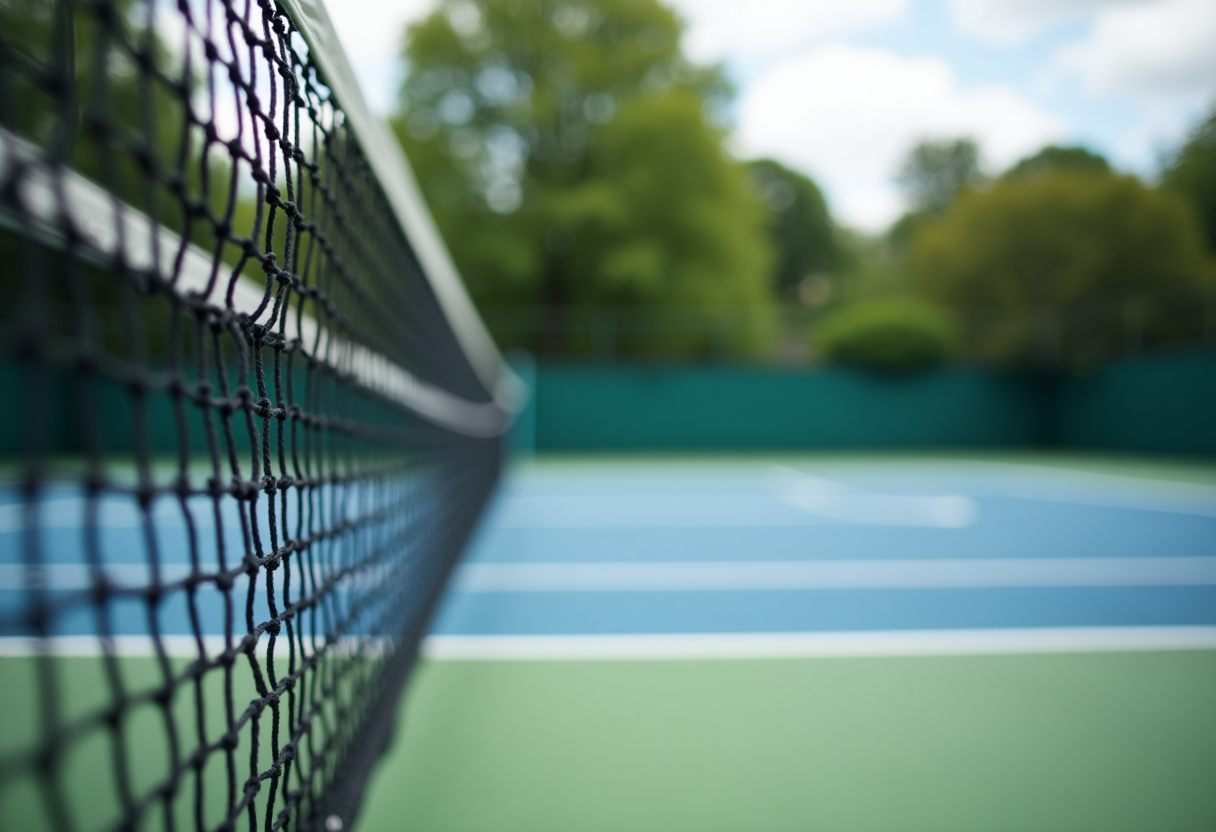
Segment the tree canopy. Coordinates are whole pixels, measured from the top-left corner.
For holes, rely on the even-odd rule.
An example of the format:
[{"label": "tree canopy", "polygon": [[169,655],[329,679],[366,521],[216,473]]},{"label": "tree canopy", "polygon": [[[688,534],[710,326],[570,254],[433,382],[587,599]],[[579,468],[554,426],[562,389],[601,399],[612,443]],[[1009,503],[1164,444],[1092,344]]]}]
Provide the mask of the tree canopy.
[{"label": "tree canopy", "polygon": [[1163,184],[1190,197],[1199,209],[1209,246],[1216,252],[1216,108],[1210,115],[1193,130],[1188,140],[1166,164],[1162,177]]},{"label": "tree canopy", "polygon": [[945,210],[960,191],[980,180],[979,147],[973,139],[961,138],[953,140],[920,142],[912,148],[901,167],[897,180],[904,188],[917,210],[936,212]]},{"label": "tree canopy", "polygon": [[[682,25],[672,11],[655,0],[442,0],[434,12],[408,29],[404,48],[408,66],[395,127],[472,294],[480,306],[541,305],[555,318],[578,308],[678,306],[745,317],[764,316],[770,294],[770,250],[765,233],[767,207],[748,190],[744,167],[724,155],[724,129],[712,118],[730,92],[718,69],[693,66],[678,49]],[[671,349],[688,353],[705,347],[687,339]]]},{"label": "tree canopy", "polygon": [[1142,319],[1144,330],[1164,337],[1182,324],[1170,305],[1180,292],[1193,308],[1196,290],[1213,285],[1213,263],[1205,252],[1198,220],[1190,203],[1171,192],[1147,187],[1133,177],[1060,171],[1039,176],[1003,179],[986,191],[963,193],[947,214],[919,226],[911,241],[909,265],[916,286],[926,295],[970,314],[978,324],[971,343],[978,356],[999,361],[1052,360],[1068,322],[1069,354],[1093,360],[1116,348],[1119,328],[1103,324],[1104,317],[1134,313]]},{"label": "tree canopy", "polygon": [[1049,145],[1015,163],[1003,175],[1004,177],[1035,176],[1064,171],[1080,173],[1111,173],[1111,166],[1106,158],[1080,146],[1065,146]]},{"label": "tree canopy", "polygon": [[842,253],[835,227],[822,192],[811,179],[788,168],[775,161],[764,159],[748,163],[749,175],[756,193],[767,205],[771,213],[769,232],[777,258],[776,287],[785,294],[810,277],[836,271],[842,266]]}]

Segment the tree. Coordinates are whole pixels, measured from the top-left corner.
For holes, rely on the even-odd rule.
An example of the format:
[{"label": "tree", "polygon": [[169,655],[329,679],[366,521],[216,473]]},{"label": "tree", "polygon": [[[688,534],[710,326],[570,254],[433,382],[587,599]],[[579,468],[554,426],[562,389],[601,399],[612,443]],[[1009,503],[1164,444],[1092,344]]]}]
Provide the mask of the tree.
[{"label": "tree", "polygon": [[1189,196],[1198,207],[1209,246],[1216,252],[1216,108],[1208,117],[1193,130],[1188,140],[1168,161],[1162,173],[1162,181],[1165,186]]},{"label": "tree", "polygon": [[963,138],[949,141],[922,142],[913,147],[906,158],[897,177],[897,182],[903,186],[916,208],[923,211],[940,212],[947,208],[959,192],[981,180],[978,145],[971,139]]},{"label": "tree", "polygon": [[[724,131],[710,115],[730,93],[718,69],[694,67],[679,51],[681,25],[672,11],[654,0],[442,0],[434,12],[408,29],[404,51],[409,65],[395,126],[473,296],[484,311],[509,304],[542,305],[553,333],[572,312],[599,307],[649,308],[671,306],[746,319],[764,317],[769,297],[770,254],[765,235],[766,208],[749,194],[744,168],[724,155]],[[705,338],[688,336],[668,349],[686,354],[706,350]],[[547,348],[561,351],[570,345],[550,341]]]},{"label": "tree", "polygon": [[1039,176],[1004,179],[985,192],[964,193],[947,214],[918,228],[911,241],[909,266],[916,285],[926,295],[951,306],[972,320],[971,345],[974,356],[991,361],[1055,363],[1065,356],[1088,364],[1120,348],[1128,336],[1165,341],[1194,335],[1185,328],[1202,325],[1199,299],[1213,286],[1213,263],[1205,252],[1198,220],[1189,202],[1167,190],[1149,188],[1130,176],[1057,172]]},{"label": "tree", "polygon": [[1035,153],[1018,161],[1002,175],[1006,178],[1024,176],[1036,176],[1063,171],[1070,171],[1078,173],[1111,173],[1111,167],[1106,158],[1080,146],[1065,146],[1049,145]]},{"label": "tree", "polygon": [[942,310],[915,298],[904,296],[888,296],[859,301],[844,306],[830,314],[814,332],[814,345],[825,361],[885,372],[902,372],[925,369],[943,363],[953,355],[958,339],[955,322]]},{"label": "tree", "polygon": [[749,162],[749,175],[755,191],[771,210],[769,233],[777,257],[776,287],[784,293],[794,291],[809,278],[838,270],[841,266],[843,258],[835,227],[821,191],[812,180],[773,161],[768,159]]}]

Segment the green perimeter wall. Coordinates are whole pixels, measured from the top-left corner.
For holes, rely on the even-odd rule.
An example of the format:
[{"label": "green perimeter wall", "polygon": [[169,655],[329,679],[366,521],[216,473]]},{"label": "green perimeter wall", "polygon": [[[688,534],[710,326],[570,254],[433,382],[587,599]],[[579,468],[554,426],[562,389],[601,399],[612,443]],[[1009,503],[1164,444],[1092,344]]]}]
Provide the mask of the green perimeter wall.
[{"label": "green perimeter wall", "polygon": [[541,451],[838,448],[1067,447],[1216,455],[1216,353],[1143,357],[1118,361],[1088,375],[1038,376],[952,368],[896,377],[843,369],[805,370],[736,367],[538,366],[534,391],[535,446]]}]

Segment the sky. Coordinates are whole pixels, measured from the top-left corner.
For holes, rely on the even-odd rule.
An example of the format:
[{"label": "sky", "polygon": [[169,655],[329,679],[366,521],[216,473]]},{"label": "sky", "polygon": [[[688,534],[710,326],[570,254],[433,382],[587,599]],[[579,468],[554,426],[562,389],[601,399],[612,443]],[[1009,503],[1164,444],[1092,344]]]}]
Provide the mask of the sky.
[{"label": "sky", "polygon": [[[687,25],[683,48],[698,63],[722,63],[737,89],[730,148],[741,158],[770,156],[812,177],[822,186],[838,222],[868,231],[881,231],[907,208],[894,177],[907,151],[916,141],[970,136],[979,142],[987,170],[994,173],[1048,143],[1081,144],[1107,156],[1116,167],[1152,179],[1163,155],[1183,141],[1190,128],[1216,105],[1216,0],[672,0]],[[404,70],[398,54],[405,24],[429,12],[435,0],[331,0],[327,7],[374,110],[389,112]]]}]

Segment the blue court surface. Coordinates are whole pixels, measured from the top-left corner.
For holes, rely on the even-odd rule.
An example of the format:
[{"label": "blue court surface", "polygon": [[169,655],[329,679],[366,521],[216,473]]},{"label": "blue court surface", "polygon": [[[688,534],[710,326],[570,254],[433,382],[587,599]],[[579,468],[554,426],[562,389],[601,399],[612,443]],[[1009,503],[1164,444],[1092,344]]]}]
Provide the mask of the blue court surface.
[{"label": "blue court surface", "polygon": [[520,469],[495,503],[434,625],[434,650],[461,649],[460,637],[806,633],[1119,628],[1129,639],[1144,635],[1146,628],[1167,628],[1180,639],[1209,637],[1216,624],[1216,486],[1002,461],[822,459],[787,460],[550,462]]},{"label": "blue court surface", "polygon": [[[517,468],[493,504],[433,626],[429,651],[627,649],[568,637],[745,634],[878,633],[1119,628],[1105,634],[1110,639],[1204,640],[1216,629],[1216,484],[1008,461],[794,457],[789,459],[551,461]],[[161,563],[161,580],[179,578],[191,569],[186,520],[191,520],[207,571],[217,569],[214,506],[205,498],[183,507],[168,497],[153,507],[150,531],[132,498],[107,497],[97,506],[97,540],[108,580],[114,586],[148,586],[150,559]],[[73,614],[58,616],[56,636],[90,635],[96,619],[79,597],[92,583],[84,544],[85,500],[67,486],[50,489],[39,506],[43,559],[41,581]],[[28,578],[22,564],[20,510],[12,493],[0,502],[0,618],[7,636],[23,636],[20,611]],[[147,634],[146,606],[136,596],[115,602],[112,624],[116,636]],[[159,625],[166,636],[191,634],[183,592],[162,600]],[[196,600],[206,632],[223,633],[223,595],[204,586]],[[230,569],[244,546],[244,532],[232,501],[220,507]],[[316,502],[330,517],[359,516],[359,493],[348,493],[340,506]],[[562,646],[541,640],[489,643],[485,637],[567,637]],[[265,512],[260,511],[262,545],[272,540]],[[419,515],[426,510],[427,491],[418,485]],[[295,504],[288,505],[287,525],[294,526]],[[267,604],[260,587],[255,602]]]}]

